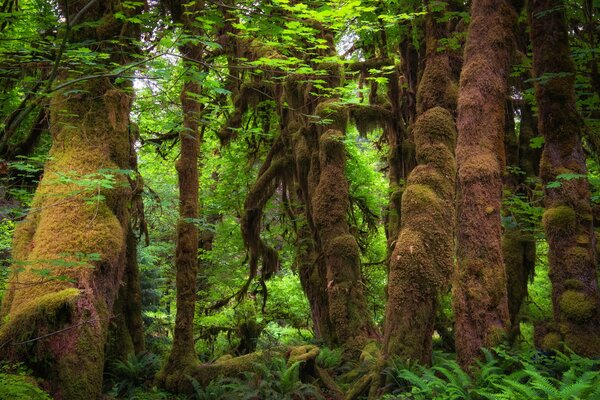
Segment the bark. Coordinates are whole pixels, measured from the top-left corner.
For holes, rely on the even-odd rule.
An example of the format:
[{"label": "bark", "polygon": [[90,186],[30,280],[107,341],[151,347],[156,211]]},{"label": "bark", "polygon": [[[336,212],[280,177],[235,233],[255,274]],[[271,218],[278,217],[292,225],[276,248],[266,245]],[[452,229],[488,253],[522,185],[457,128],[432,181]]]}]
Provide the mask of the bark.
[{"label": "bark", "polygon": [[417,94],[417,109],[419,114],[413,130],[418,166],[410,173],[402,199],[402,222],[389,263],[388,292],[385,321],[384,352],[386,356],[398,356],[404,360],[418,361],[423,364],[431,364],[434,322],[439,299],[448,288],[453,266],[454,230],[455,211],[454,206],[454,183],[456,168],[454,153],[456,130],[452,114],[456,104],[456,84],[452,79],[452,73],[447,52],[438,52],[437,41],[445,36],[445,32],[434,19],[437,15],[428,14],[426,27],[427,47],[427,60]]},{"label": "bark", "polygon": [[[176,165],[179,189],[179,219],[177,227],[176,255],[175,259],[176,269],[176,302],[177,306],[173,345],[166,364],[157,376],[157,380],[160,385],[175,392],[180,392],[181,372],[188,368],[193,368],[199,365],[194,346],[193,325],[196,301],[196,284],[198,264],[199,236],[196,224],[199,214],[199,171],[198,167],[199,147],[199,126],[200,116],[203,106],[198,100],[201,90],[200,84],[189,75],[183,85],[180,99],[182,104],[183,120],[183,128],[180,134],[181,152]],[[180,49],[187,60],[195,60],[188,63],[188,67],[194,70],[197,66],[195,62],[200,60],[202,49],[198,45],[189,44]]]},{"label": "bark", "polygon": [[[56,399],[88,399],[100,397],[105,346],[111,313],[126,266],[126,238],[128,227],[128,204],[132,193],[124,175],[114,172],[115,182],[109,189],[81,184],[103,178],[98,174],[103,171],[128,169],[131,147],[129,131],[130,85],[126,83],[119,84],[107,77],[78,82],[54,93],[50,103],[50,126],[53,142],[50,152],[51,159],[44,168],[44,174],[34,197],[32,211],[16,230],[13,246],[13,257],[17,262],[2,309],[6,321],[0,328],[1,357],[24,362],[40,377],[47,379],[50,390]],[[58,2],[62,12],[72,18],[81,11],[80,22],[101,21],[94,28],[82,27],[73,34],[72,38],[99,41],[102,50],[112,54],[110,40],[119,37],[136,37],[136,29],[114,19],[112,12],[122,8],[120,1],[108,1],[83,9],[86,4]],[[121,51],[112,56],[111,61],[120,63],[128,61]],[[62,72],[56,81],[62,83],[74,77]],[[122,10],[126,15],[139,13],[137,8]],[[126,45],[123,39],[117,46]]]},{"label": "bark", "polygon": [[[0,328],[0,342],[10,347],[10,355],[31,364],[33,370],[51,381],[52,390],[57,398],[74,399],[95,398],[100,394],[104,359],[104,347],[110,315],[125,268],[126,239],[130,190],[120,187],[99,191],[105,198],[90,202],[90,197],[97,194],[83,191],[76,183],[61,183],[60,173],[72,170],[75,179],[96,174],[102,169],[127,169],[129,152],[128,116],[131,98],[106,78],[81,85],[82,94],[76,96],[60,93],[54,96],[51,104],[53,145],[51,151],[52,160],[45,166],[43,178],[34,198],[34,210],[18,228],[14,240],[14,258],[25,269],[13,275],[10,286],[11,293],[2,308],[10,320]],[[46,339],[34,341],[34,350],[23,353],[26,347],[18,344],[51,333]],[[88,268],[78,254],[96,255]],[[40,368],[43,359],[55,366],[44,374]],[[47,279],[34,271],[49,270],[53,279]],[[69,277],[72,282],[62,280],[57,277]],[[64,262],[70,262],[77,267],[70,267]],[[51,334],[61,329],[69,329],[63,332]]]},{"label": "bark", "polygon": [[469,27],[460,81],[457,124],[458,134],[456,153],[458,171],[457,178],[457,257],[458,263],[453,292],[453,303],[456,319],[455,332],[458,360],[463,367],[472,364],[480,354],[480,348],[496,346],[502,339],[509,325],[505,271],[502,259],[500,214],[502,187],[502,172],[504,168],[503,140],[505,119],[505,102],[516,18],[516,12],[508,1],[474,0],[471,7],[471,22]]},{"label": "bark", "polygon": [[[502,243],[502,247],[507,279],[507,286],[508,304],[511,326],[509,338],[512,343],[520,334],[521,307],[528,293],[528,284],[533,278],[536,256],[536,243],[534,233],[535,227],[530,221],[521,219],[519,214],[513,215],[507,213],[506,217],[509,221],[505,227]],[[518,137],[514,129],[514,123],[512,131],[507,131],[506,141],[507,164],[518,168],[517,172],[508,171],[505,181],[505,188],[510,191],[510,195],[516,195],[528,200],[533,200],[527,181],[534,178],[537,174],[534,167],[539,159],[537,150],[529,146],[530,140],[538,135],[533,114],[530,105],[524,102],[520,107],[520,131]],[[512,114],[509,118],[515,118]]]},{"label": "bark", "polygon": [[[538,124],[539,131],[544,135],[545,143],[540,164],[540,175],[545,186],[545,212],[543,218],[544,229],[549,246],[549,262],[555,327],[542,340],[542,346],[551,348],[557,347],[561,339],[573,351],[588,356],[600,356],[600,308],[596,269],[595,239],[589,186],[586,178],[579,178],[561,181],[557,177],[561,174],[587,174],[581,140],[584,128],[583,122],[576,109],[574,84],[575,66],[571,58],[563,2],[558,0],[536,0],[529,3],[529,14],[534,62],[535,85],[539,119]],[[560,181],[560,187],[548,183]]]}]

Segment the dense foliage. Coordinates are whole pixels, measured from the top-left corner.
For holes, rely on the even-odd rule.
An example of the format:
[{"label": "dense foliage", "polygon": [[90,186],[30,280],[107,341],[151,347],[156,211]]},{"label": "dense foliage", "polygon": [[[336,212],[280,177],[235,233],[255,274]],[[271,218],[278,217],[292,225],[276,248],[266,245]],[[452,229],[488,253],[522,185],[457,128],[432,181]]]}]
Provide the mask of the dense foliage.
[{"label": "dense foliage", "polygon": [[[70,398],[53,381],[77,380],[57,368],[48,348],[60,356],[60,341],[43,348],[45,341],[101,322],[104,352],[97,357],[105,395],[110,398],[281,399],[439,399],[600,398],[600,343],[587,336],[576,342],[567,326],[596,321],[597,306],[582,283],[568,275],[557,285],[556,241],[573,236],[576,244],[558,255],[578,267],[596,251],[598,232],[587,236],[580,226],[600,223],[600,2],[591,0],[550,2],[563,14],[574,71],[536,73],[526,4],[507,1],[514,15],[514,38],[507,63],[506,96],[500,92],[504,141],[459,158],[484,171],[487,151],[502,160],[497,207],[486,203],[480,215],[496,217],[498,264],[506,275],[505,295],[469,286],[465,298],[505,301],[494,328],[470,367],[455,352],[456,317],[466,306],[457,303],[459,268],[485,252],[481,245],[455,259],[456,227],[441,225],[454,218],[455,157],[439,160],[454,149],[457,127],[460,146],[466,143],[460,97],[469,80],[459,82],[471,15],[469,2],[396,0],[272,1],[110,1],[107,6],[90,2],[3,0],[0,6],[0,304],[0,399],[25,398]],[[548,166],[551,138],[536,119],[563,108],[541,102],[540,88],[564,80],[573,79],[575,116],[581,119],[578,141],[586,168]],[[181,228],[190,225],[196,234],[193,276],[193,350],[176,379],[164,371],[176,333],[177,294],[181,295]],[[85,122],[105,120],[105,131],[118,130],[130,143],[111,145],[106,161],[88,149],[83,161],[70,162],[69,143],[87,143],[73,132],[86,132]],[[198,147],[198,217],[183,218],[180,208],[184,143],[191,138]],[[49,242],[74,235],[66,251],[38,255],[44,238],[34,233],[46,210],[72,204],[89,212],[81,219],[56,217]],[[86,242],[113,213],[119,219],[113,225],[134,236],[122,249],[107,239],[98,249]],[[393,315],[410,327],[422,325],[434,332],[425,339],[407,334],[394,340]],[[11,303],[21,285],[49,303],[30,307]],[[104,104],[106,116],[60,108],[60,98],[73,104]],[[93,296],[86,304],[73,298],[72,289],[117,294],[99,306]],[[555,196],[562,193],[591,194],[582,211]],[[143,320],[143,344],[137,343],[130,323],[133,313]],[[120,272],[99,285],[90,277],[114,268]],[[415,360],[404,349],[423,345],[426,355]],[[389,298],[416,313],[385,309]],[[493,181],[471,179],[473,193]],[[481,271],[474,279],[494,286],[492,277]],[[462,229],[459,240],[486,235]],[[195,112],[186,109],[186,98],[198,106]],[[94,303],[90,315],[76,310]],[[121,96],[111,105],[107,93]],[[451,258],[437,262],[444,249]],[[449,242],[441,251],[433,244]],[[139,273],[128,275],[132,263]],[[591,286],[597,288],[596,268]]]}]

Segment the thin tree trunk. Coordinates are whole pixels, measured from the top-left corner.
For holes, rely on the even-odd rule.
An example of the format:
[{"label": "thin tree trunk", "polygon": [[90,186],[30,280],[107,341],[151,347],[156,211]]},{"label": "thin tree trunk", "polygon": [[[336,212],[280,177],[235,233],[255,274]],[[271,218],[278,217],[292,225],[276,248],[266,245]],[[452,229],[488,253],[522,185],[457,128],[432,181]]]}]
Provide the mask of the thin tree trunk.
[{"label": "thin tree trunk", "polygon": [[[202,107],[198,100],[201,90],[200,84],[188,76],[183,86],[181,96],[182,111],[184,116],[183,128],[180,134],[181,151],[179,159],[176,164],[179,186],[179,220],[177,226],[176,259],[176,302],[177,306],[173,345],[167,363],[157,376],[157,381],[167,389],[179,392],[183,391],[182,382],[186,379],[184,375],[199,365],[194,346],[193,325],[196,301],[196,280],[197,276],[199,235],[196,223],[199,213],[199,172],[198,168],[199,146],[199,119]],[[187,59],[198,60],[200,56],[200,47],[193,45],[188,45],[181,50]],[[189,68],[196,68],[191,62]]]}]

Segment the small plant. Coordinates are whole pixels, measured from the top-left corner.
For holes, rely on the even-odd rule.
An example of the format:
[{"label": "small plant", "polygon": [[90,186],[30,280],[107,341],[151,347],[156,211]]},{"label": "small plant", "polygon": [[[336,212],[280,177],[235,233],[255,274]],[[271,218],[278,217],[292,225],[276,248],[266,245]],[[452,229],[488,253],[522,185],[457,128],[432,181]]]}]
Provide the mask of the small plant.
[{"label": "small plant", "polygon": [[145,352],[138,355],[133,354],[129,354],[126,360],[118,360],[113,363],[112,370],[116,382],[110,393],[112,396],[132,398],[135,389],[141,387],[145,387],[153,378],[159,367],[159,359],[155,354]]},{"label": "small plant", "polygon": [[16,375],[0,373],[0,400],[51,400],[51,397],[45,392],[36,386],[33,380],[23,375]]},{"label": "small plant", "polygon": [[318,366],[325,369],[329,369],[334,368],[340,365],[342,361],[342,349],[331,349],[327,347],[322,347],[316,359],[316,362]]},{"label": "small plant", "polygon": [[513,355],[501,348],[494,351],[485,350],[483,360],[469,373],[462,370],[456,361],[449,354],[435,353],[433,366],[429,368],[418,365],[408,365],[395,361],[387,372],[394,382],[394,387],[387,388],[389,393],[382,399],[429,399],[508,399],[600,399],[600,361],[581,357],[571,353],[546,354],[534,351]]},{"label": "small plant", "polygon": [[238,399],[258,400],[263,399],[297,400],[308,399],[315,400],[324,398],[316,386],[301,382],[300,373],[301,361],[288,365],[284,358],[273,358],[266,362],[254,364],[254,372],[243,372],[239,378],[223,378],[213,381],[207,386],[203,388],[194,379],[190,380],[195,390],[195,400],[215,400]]}]

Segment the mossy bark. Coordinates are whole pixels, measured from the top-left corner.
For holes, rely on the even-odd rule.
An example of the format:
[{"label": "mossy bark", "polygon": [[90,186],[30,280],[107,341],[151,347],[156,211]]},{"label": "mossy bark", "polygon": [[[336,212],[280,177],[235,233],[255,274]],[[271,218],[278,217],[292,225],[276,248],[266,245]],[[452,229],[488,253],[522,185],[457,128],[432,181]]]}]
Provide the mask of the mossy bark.
[{"label": "mossy bark", "polygon": [[[316,333],[330,345],[344,346],[351,354],[360,350],[369,337],[377,335],[371,320],[364,293],[360,267],[360,250],[347,222],[349,202],[348,183],[345,176],[345,150],[343,138],[348,118],[348,109],[340,105],[337,99],[329,98],[309,83],[310,77],[290,75],[286,79],[279,104],[283,148],[291,152],[293,163],[292,187],[306,217],[299,230],[299,240],[306,240],[302,245],[305,249],[301,263],[302,282],[309,299]],[[334,87],[340,85],[342,77],[338,65],[315,65],[314,67],[328,70],[327,86]],[[333,36],[318,26],[329,48],[323,50],[323,57],[334,53]],[[314,288],[309,286],[315,284],[320,286]],[[316,125],[315,120],[322,121]]]},{"label": "mossy bark", "polygon": [[[504,229],[502,244],[503,257],[506,271],[508,304],[511,326],[509,337],[509,341],[513,342],[518,338],[520,331],[521,307],[528,293],[528,284],[533,277],[536,260],[536,243],[534,234],[535,226],[528,220],[521,217],[519,213],[513,213],[507,209],[504,214],[508,221]],[[538,158],[538,151],[530,147],[530,140],[538,135],[533,114],[530,105],[523,101],[519,109],[520,119],[520,130],[518,136],[515,131],[514,122],[510,125],[508,121],[515,120],[512,112],[507,114],[507,129],[505,143],[507,158],[507,165],[514,167],[506,172],[504,186],[511,196],[519,196],[531,200],[532,190],[528,185],[537,175],[534,167]]]},{"label": "mossy bark", "polygon": [[360,261],[360,252],[356,240],[350,233],[346,218],[349,205],[348,186],[345,176],[345,149],[340,131],[330,128],[319,137],[319,180],[312,197],[312,215],[322,249],[326,270],[329,317],[333,330],[333,343],[344,346],[350,350],[357,350],[363,347],[368,337],[374,335],[374,328],[369,316],[361,280]]},{"label": "mossy bark", "polygon": [[389,263],[388,292],[385,320],[384,351],[386,356],[398,356],[402,359],[428,364],[431,360],[434,323],[438,302],[444,291],[448,289],[453,268],[455,211],[454,207],[456,163],[454,157],[456,130],[452,113],[456,104],[456,85],[453,81],[447,52],[438,52],[437,41],[444,36],[444,32],[434,19],[434,15],[428,13],[426,34],[427,40],[427,57],[425,69],[417,94],[417,109],[419,113],[413,132],[416,148],[416,156],[419,164],[408,176],[407,185],[402,197],[402,222]]},{"label": "mossy bark", "polygon": [[[131,192],[122,175],[111,189],[88,191],[77,182],[87,176],[99,180],[98,171],[129,169],[130,138],[129,123],[130,96],[107,78],[80,83],[78,95],[61,92],[54,95],[51,104],[51,129],[53,140],[51,159],[44,168],[44,176],[36,192],[34,203],[36,207],[14,236],[15,259],[23,270],[12,277],[10,303],[5,305],[6,321],[0,330],[0,341],[11,348],[6,354],[26,362],[37,373],[49,379],[53,393],[59,398],[70,399],[96,398],[100,394],[104,361],[104,347],[112,308],[125,270],[126,234],[128,227],[128,203]],[[54,366],[51,370],[42,371],[44,360]],[[40,275],[36,270],[50,271],[50,279]],[[73,180],[61,178],[66,172]],[[33,338],[32,345],[22,345]]]},{"label": "mossy bark", "polygon": [[[197,294],[196,289],[199,243],[199,235],[196,223],[199,213],[199,175],[198,162],[200,143],[199,126],[200,116],[203,106],[198,100],[201,93],[201,84],[188,75],[182,89],[181,100],[183,116],[183,128],[180,134],[181,153],[176,165],[179,188],[179,219],[177,227],[176,255],[175,259],[176,273],[176,303],[177,307],[173,343],[167,362],[155,378],[159,384],[169,390],[179,392],[182,388],[170,385],[170,382],[180,382],[182,374],[188,369],[197,367],[199,363],[195,352],[193,326]],[[191,70],[197,68],[196,62],[201,59],[202,49],[199,45],[189,44],[179,49],[189,62]],[[187,14],[194,14],[191,9]]]},{"label": "mossy bark", "polygon": [[[132,149],[129,118],[131,103],[131,85],[103,77],[67,84],[68,80],[81,76],[62,71],[57,78],[57,85],[64,84],[64,89],[55,91],[50,102],[50,129],[53,141],[50,156],[34,198],[31,212],[15,233],[13,250],[16,268],[11,278],[9,294],[3,304],[4,322],[0,329],[1,357],[24,362],[39,376],[47,380],[48,387],[56,399],[95,399],[101,394],[105,346],[111,313],[125,269],[126,261],[126,245],[131,189],[125,176],[117,171],[129,169]],[[58,6],[69,22],[77,14],[82,25],[68,31],[71,40],[85,40],[99,43],[98,50],[110,53],[111,69],[117,63],[127,62],[129,53],[136,49],[124,38],[135,38],[139,33],[137,28],[114,18],[115,11],[128,16],[140,12],[139,7],[125,7],[117,0],[94,3],[90,8],[81,2],[58,2]],[[104,64],[98,63],[93,67],[85,67],[87,73],[105,72]],[[112,175],[112,184],[101,184],[107,173]],[[115,45],[114,38],[122,38]]]},{"label": "mossy bark", "polygon": [[548,183],[557,181],[560,174],[587,174],[581,141],[583,122],[577,112],[574,87],[575,69],[570,52],[567,26],[564,13],[564,2],[559,0],[533,0],[528,3],[534,64],[534,74],[537,79],[535,87],[539,118],[538,126],[545,139],[545,143],[540,164],[540,175],[545,186],[545,211],[543,221],[546,237],[549,244],[549,261],[553,308],[557,331],[547,335],[559,336],[571,350],[587,356],[600,356],[600,304],[597,279],[595,242],[589,184],[586,179],[562,180],[559,187],[547,187]]},{"label": "mossy bark", "polygon": [[516,23],[516,13],[509,1],[473,0],[471,8],[471,17],[460,80],[457,123],[458,135],[456,154],[458,171],[457,178],[457,256],[458,264],[453,287],[453,304],[456,319],[455,330],[456,347],[459,363],[464,366],[472,364],[479,357],[481,348],[495,346],[501,341],[509,325],[506,279],[502,255],[500,214],[504,160],[503,142],[505,118],[505,101],[508,90],[507,78],[510,72],[510,62],[513,49],[513,33]]}]

